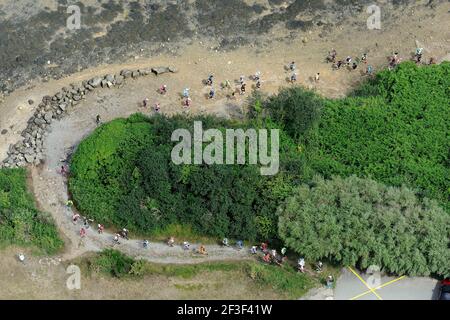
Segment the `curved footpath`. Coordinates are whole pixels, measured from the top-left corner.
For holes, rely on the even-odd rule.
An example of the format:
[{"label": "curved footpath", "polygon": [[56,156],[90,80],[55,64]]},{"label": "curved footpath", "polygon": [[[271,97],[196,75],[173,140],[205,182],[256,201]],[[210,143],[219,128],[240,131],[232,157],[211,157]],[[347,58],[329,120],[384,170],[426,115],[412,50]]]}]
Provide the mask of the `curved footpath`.
[{"label": "curved footpath", "polygon": [[[149,81],[137,78],[145,76],[156,78],[153,74],[171,73],[175,71],[170,68],[149,68],[142,70],[124,70],[119,74],[93,78],[87,81],[64,88],[53,96],[45,96],[28,123],[27,127],[22,133],[23,140],[11,145],[7,157],[3,162],[4,167],[30,166],[31,170],[33,191],[40,209],[51,214],[58,228],[66,239],[66,249],[62,257],[63,260],[70,260],[84,253],[100,251],[106,248],[114,248],[132,257],[159,263],[177,263],[181,264],[211,261],[250,259],[249,248],[239,249],[217,245],[207,245],[208,256],[197,254],[192,251],[200,244],[191,244],[191,251],[182,250],[181,242],[172,248],[164,243],[152,243],[146,250],[142,246],[142,239],[121,240],[117,245],[113,243],[113,234],[106,232],[98,235],[95,224],[102,222],[94,222],[88,230],[85,238],[81,241],[79,234],[81,222],[75,225],[72,221],[72,210],[67,207],[68,193],[67,180],[58,172],[61,165],[61,159],[65,159],[69,148],[76,147],[81,140],[93,132],[97,128],[94,120],[96,114],[102,114],[102,121],[108,121],[120,117],[126,117],[138,111],[135,103],[122,104],[120,97],[130,92],[126,91],[126,81],[135,81],[139,88],[139,81]],[[178,96],[173,92],[173,99],[179,100]],[[118,90],[112,94],[108,90]],[[184,239],[176,239],[178,243]]]}]

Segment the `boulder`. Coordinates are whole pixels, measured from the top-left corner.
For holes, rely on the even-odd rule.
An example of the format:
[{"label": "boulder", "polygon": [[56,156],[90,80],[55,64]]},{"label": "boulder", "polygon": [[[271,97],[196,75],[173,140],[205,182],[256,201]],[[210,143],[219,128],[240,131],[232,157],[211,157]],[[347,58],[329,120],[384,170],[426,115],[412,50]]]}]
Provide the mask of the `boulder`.
[{"label": "boulder", "polygon": [[115,78],[115,84],[117,85],[121,85],[123,83],[124,79],[125,78],[121,75],[116,75]]},{"label": "boulder", "polygon": [[131,77],[132,73],[130,70],[125,69],[121,71],[120,74],[121,75],[125,78],[127,78]]},{"label": "boulder", "polygon": [[152,72],[156,75],[158,75],[166,73],[171,72],[169,67],[153,67],[152,69],[151,67],[151,72]]},{"label": "boulder", "polygon": [[34,121],[35,124],[37,125],[41,125],[46,123],[44,119],[39,118],[35,118]]},{"label": "boulder", "polygon": [[26,161],[26,162],[31,163],[35,162],[34,161],[34,156],[33,156],[26,154],[24,157]]},{"label": "boulder", "polygon": [[52,118],[53,114],[51,112],[47,112],[44,116],[44,120],[48,123],[50,124],[52,122]]},{"label": "boulder", "polygon": [[88,81],[90,82],[88,82],[91,86],[95,88],[99,86],[101,84],[102,80],[103,79],[99,77],[95,77],[92,79]]},{"label": "boulder", "polygon": [[110,74],[108,74],[105,76],[105,80],[108,82],[109,82],[113,83],[114,81],[114,75]]}]

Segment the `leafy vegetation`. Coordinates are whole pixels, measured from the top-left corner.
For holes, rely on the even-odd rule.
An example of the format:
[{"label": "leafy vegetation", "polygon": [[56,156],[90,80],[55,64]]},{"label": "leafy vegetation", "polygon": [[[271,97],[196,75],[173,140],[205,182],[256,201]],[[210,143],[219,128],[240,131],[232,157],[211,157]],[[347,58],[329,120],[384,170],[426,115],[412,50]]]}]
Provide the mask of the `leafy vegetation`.
[{"label": "leafy vegetation", "polygon": [[[141,233],[160,235],[162,231],[168,231],[183,221],[184,231],[191,230],[193,234],[247,239],[276,237],[276,208],[280,202],[289,192],[293,177],[287,173],[274,177],[261,176],[258,165],[175,165],[171,159],[171,151],[175,143],[170,140],[172,132],[181,127],[192,131],[193,119],[178,116],[170,119],[161,116],[148,118],[138,114],[128,119],[117,119],[103,126],[90,137],[81,143],[73,159],[71,167],[72,175],[69,186],[77,207],[90,216],[105,223],[123,226]],[[289,137],[283,136],[282,147],[286,151],[281,159],[283,172],[291,172],[300,165],[293,155],[292,146]],[[202,117],[203,128],[225,128],[242,127],[243,123],[236,123],[209,117]]]},{"label": "leafy vegetation", "polygon": [[0,245],[11,245],[11,244],[24,246],[29,245],[33,245],[41,251],[50,254],[55,253],[62,248],[63,243],[50,216],[37,210],[31,194],[28,192],[26,182],[26,171],[23,169],[2,169],[0,172]]},{"label": "leafy vegetation", "polygon": [[371,180],[352,176],[347,178],[333,177],[330,181],[316,176],[310,185],[300,186],[280,210],[279,231],[281,237],[289,247],[304,256],[310,261],[325,258],[344,264],[366,268],[372,265],[384,266],[385,271],[397,274],[422,275],[437,274],[450,276],[450,249],[450,216],[434,201],[418,198],[413,191],[405,187],[389,187]]},{"label": "leafy vegetation", "polygon": [[[365,267],[370,263],[382,264],[388,271],[411,274],[448,273],[443,257],[448,257],[448,243],[442,239],[448,235],[448,222],[441,212],[450,211],[449,129],[450,125],[450,63],[423,67],[404,62],[394,71],[382,71],[346,98],[333,100],[319,97],[313,92],[300,88],[283,89],[278,96],[266,98],[259,93],[252,97],[247,120],[242,122],[206,117],[195,118],[134,115],[127,119],[118,119],[101,127],[91,136],[81,143],[73,159],[69,187],[78,208],[90,216],[107,224],[125,226],[133,231],[159,237],[173,233],[196,238],[204,236],[238,238],[252,240],[281,238],[294,249],[312,259],[327,257],[341,263]],[[175,143],[169,140],[174,129],[185,128],[192,132],[193,120],[202,120],[204,129],[217,128],[222,131],[226,128],[280,128],[280,174],[271,177],[261,176],[256,165],[174,165],[169,156]],[[278,231],[277,208],[289,199],[280,218]],[[349,180],[364,189],[359,193],[350,187]],[[329,199],[344,201],[346,207]],[[311,217],[315,209],[319,216]],[[310,241],[302,244],[303,238]]]},{"label": "leafy vegetation", "polygon": [[336,100],[328,100],[323,110],[319,124],[316,129],[310,131],[306,140],[308,162],[313,171],[329,179],[332,175],[349,176],[353,174],[363,177],[369,177],[389,185],[400,186],[404,184],[419,190],[423,196],[436,199],[449,211],[450,187],[449,153],[450,147],[449,131],[450,125],[450,63],[425,67],[419,67],[411,63],[403,63],[394,72],[386,71],[380,72],[375,80],[364,85],[352,97]]}]

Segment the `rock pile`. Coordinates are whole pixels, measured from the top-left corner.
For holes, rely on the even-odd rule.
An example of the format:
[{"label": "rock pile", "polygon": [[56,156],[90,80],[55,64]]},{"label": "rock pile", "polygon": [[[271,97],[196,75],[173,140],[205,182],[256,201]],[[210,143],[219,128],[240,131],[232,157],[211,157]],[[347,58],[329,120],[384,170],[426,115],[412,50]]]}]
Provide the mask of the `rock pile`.
[{"label": "rock pile", "polygon": [[[28,121],[26,129],[22,131],[21,135],[23,139],[15,144],[10,144],[7,158],[0,163],[0,168],[13,168],[22,167],[28,165],[40,165],[45,159],[45,138],[51,131],[51,125],[53,121],[62,119],[70,108],[80,103],[85,97],[89,93],[93,91],[97,88],[103,88],[122,87],[128,78],[136,78],[154,73],[153,68],[147,68],[136,70],[121,70],[119,74],[108,74],[101,77],[95,77],[80,84],[71,84],[69,88],[64,87],[53,96],[44,96],[41,103],[39,103],[33,115]],[[174,72],[174,69],[170,67],[157,67],[163,68],[169,72]]]}]

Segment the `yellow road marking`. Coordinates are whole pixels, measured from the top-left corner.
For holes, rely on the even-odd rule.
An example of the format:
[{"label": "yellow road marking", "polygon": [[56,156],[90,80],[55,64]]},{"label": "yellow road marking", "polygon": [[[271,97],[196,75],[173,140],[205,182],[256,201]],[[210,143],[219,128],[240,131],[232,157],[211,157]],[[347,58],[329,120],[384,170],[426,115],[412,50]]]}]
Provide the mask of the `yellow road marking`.
[{"label": "yellow road marking", "polygon": [[379,300],[383,300],[376,292],[376,291],[367,284],[361,276],[357,273],[350,267],[348,267],[351,272],[368,288],[378,299]]},{"label": "yellow road marking", "polygon": [[[390,281],[375,288],[373,289],[376,290],[380,289],[384,287],[400,280],[406,277],[404,276],[402,276],[398,278]],[[372,292],[371,290],[367,290],[367,291],[356,296],[348,300],[355,300],[359,298]]]}]

